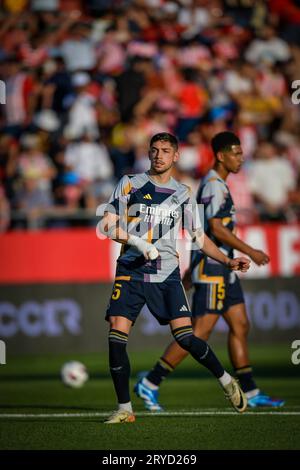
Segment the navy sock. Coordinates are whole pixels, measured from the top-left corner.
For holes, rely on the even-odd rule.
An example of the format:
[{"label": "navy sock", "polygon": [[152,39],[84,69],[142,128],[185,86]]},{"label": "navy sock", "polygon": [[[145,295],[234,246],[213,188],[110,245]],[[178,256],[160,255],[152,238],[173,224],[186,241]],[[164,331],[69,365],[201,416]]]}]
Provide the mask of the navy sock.
[{"label": "navy sock", "polygon": [[146,377],[149,381],[155,385],[159,386],[160,384],[174,369],[164,358],[160,358],[160,359]]},{"label": "navy sock", "polygon": [[124,332],[113,329],[111,329],[109,333],[109,361],[110,371],[114,385],[118,400],[118,404],[127,403],[130,401],[129,385],[130,369],[130,365],[129,360],[126,349],[128,339],[128,335]]},{"label": "navy sock", "polygon": [[252,368],[250,365],[248,365],[241,368],[237,368],[235,369],[235,373],[240,383],[242,389],[245,393],[249,392],[258,388],[255,381],[253,377],[253,373]]},{"label": "navy sock", "polygon": [[194,358],[198,362],[210,370],[213,375],[217,378],[221,378],[225,371],[223,367],[218,359],[205,341],[193,335],[192,326],[182,326],[184,327],[177,328],[172,331],[172,333],[175,339],[181,347],[189,352]]}]

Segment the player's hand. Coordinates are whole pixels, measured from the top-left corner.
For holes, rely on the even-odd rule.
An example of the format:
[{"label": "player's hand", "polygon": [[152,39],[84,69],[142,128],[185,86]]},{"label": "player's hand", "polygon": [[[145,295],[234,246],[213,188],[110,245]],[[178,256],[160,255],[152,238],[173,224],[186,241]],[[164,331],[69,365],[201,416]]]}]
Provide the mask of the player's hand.
[{"label": "player's hand", "polygon": [[189,270],[190,269],[186,270],[184,274],[182,279],[182,283],[184,287],[185,290],[189,290],[191,289],[193,284],[192,283],[191,271]]},{"label": "player's hand", "polygon": [[238,258],[230,259],[227,264],[227,265],[231,270],[236,271],[247,272],[250,266],[250,261],[248,258],[242,257],[236,257]]},{"label": "player's hand", "polygon": [[269,256],[262,251],[261,250],[253,249],[249,254],[249,255],[253,262],[259,266],[262,266],[268,264],[270,260]]},{"label": "player's hand", "polygon": [[143,254],[146,260],[155,260],[159,255],[159,253],[156,247],[152,244],[148,242],[147,242],[143,239],[133,235],[130,235],[127,241],[128,244],[135,247],[139,252]]},{"label": "player's hand", "polygon": [[147,248],[146,246],[143,252],[145,259],[150,260],[154,260],[158,258],[159,254],[159,253],[156,247],[153,245],[149,243],[147,243]]}]

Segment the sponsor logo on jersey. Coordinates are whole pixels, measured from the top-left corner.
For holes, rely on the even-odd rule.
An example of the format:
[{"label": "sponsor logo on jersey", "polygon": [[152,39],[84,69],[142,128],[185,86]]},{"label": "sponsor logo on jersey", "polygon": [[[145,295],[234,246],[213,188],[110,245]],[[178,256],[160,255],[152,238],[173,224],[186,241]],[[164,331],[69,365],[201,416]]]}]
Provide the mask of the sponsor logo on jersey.
[{"label": "sponsor logo on jersey", "polygon": [[145,204],[139,204],[139,210],[140,214],[144,214],[144,222],[158,224],[171,225],[174,218],[179,218],[179,211],[170,209],[165,206],[165,207],[157,205],[148,206]]}]

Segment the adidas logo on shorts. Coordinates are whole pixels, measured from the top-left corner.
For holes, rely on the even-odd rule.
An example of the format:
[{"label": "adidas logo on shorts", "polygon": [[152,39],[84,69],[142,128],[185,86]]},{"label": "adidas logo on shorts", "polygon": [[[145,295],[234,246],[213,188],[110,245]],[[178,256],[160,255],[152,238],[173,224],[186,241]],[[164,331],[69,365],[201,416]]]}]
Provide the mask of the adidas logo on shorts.
[{"label": "adidas logo on shorts", "polygon": [[180,307],[180,312],[183,311],[188,311],[188,308],[184,305],[182,305],[181,309]]}]

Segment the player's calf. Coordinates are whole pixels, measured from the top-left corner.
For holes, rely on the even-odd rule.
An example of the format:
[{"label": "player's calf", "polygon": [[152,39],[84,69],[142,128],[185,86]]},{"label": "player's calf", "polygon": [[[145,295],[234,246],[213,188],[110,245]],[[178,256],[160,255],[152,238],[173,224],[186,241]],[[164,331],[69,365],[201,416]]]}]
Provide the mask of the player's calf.
[{"label": "player's calf", "polygon": [[197,337],[193,333],[191,324],[186,326],[180,327],[173,330],[172,333],[174,337],[177,342],[181,347],[189,352],[196,360],[207,368],[212,372],[214,376],[218,378],[222,377],[225,371],[223,367],[207,343],[203,340]]},{"label": "player's calf", "polygon": [[119,404],[122,404],[130,402],[129,385],[130,369],[130,365],[129,360],[126,349],[127,346],[128,336],[127,334],[121,331],[115,329],[111,329],[109,333],[109,362],[110,370],[113,381]]}]

